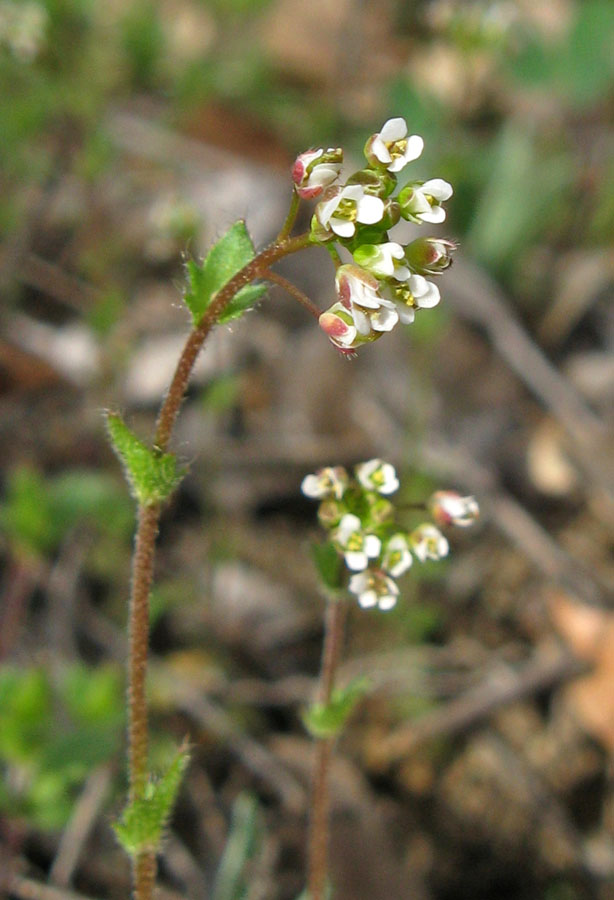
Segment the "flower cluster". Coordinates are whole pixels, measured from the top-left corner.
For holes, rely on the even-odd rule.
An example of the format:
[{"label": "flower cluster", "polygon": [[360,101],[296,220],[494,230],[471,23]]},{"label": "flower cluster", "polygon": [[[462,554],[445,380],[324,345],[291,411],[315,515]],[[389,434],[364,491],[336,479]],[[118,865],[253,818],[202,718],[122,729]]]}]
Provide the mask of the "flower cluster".
[{"label": "flower cluster", "polygon": [[[311,235],[313,241],[329,247],[338,264],[336,280],[336,302],[320,316],[319,323],[334,345],[344,354],[352,356],[358,347],[378,339],[398,323],[411,323],[419,310],[434,307],[440,300],[439,288],[425,276],[437,276],[450,265],[456,245],[452,241],[433,237],[419,238],[404,246],[390,239],[389,230],[403,218],[416,224],[444,222],[446,214],[442,204],[452,196],[452,187],[441,178],[410,181],[395,195],[398,173],[422,154],[423,140],[419,135],[409,135],[405,119],[394,118],[387,121],[379,132],[368,139],[364,149],[367,167],[353,174],[344,185],[336,184],[341,169],[342,151],[337,149],[307,151],[298,157],[293,168],[294,187],[301,198],[320,198],[312,220]],[[335,241],[351,252],[354,262],[343,265],[333,247]]]},{"label": "flower cluster", "polygon": [[[419,562],[441,559],[449,553],[448,541],[436,525],[428,521],[408,530],[396,522],[394,505],[386,498],[400,487],[394,466],[377,458],[357,465],[352,479],[344,467],[326,467],[304,478],[301,491],[308,497],[320,500],[319,519],[330,535],[330,540],[350,571],[349,591],[357,596],[359,605],[364,608],[376,607],[386,611],[395,606],[400,591],[395,581],[412,566],[415,557]],[[468,526],[479,516],[478,504],[473,497],[464,497],[453,491],[437,491],[421,509],[428,509],[437,524]]]}]

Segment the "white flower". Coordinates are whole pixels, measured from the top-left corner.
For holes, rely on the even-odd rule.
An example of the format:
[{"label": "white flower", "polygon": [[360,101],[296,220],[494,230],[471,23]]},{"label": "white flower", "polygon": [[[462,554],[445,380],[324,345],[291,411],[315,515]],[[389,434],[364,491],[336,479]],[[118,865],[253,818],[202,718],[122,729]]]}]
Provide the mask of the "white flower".
[{"label": "white flower", "polygon": [[389,171],[395,173],[400,171],[410,162],[416,159],[421,155],[424,144],[423,139],[417,135],[408,136],[407,124],[403,118],[397,117],[388,120],[383,126],[380,132],[372,136],[367,142],[365,149],[365,154],[370,163],[375,166],[382,165]]},{"label": "white flower", "polygon": [[336,274],[336,288],[340,303],[350,312],[358,334],[367,340],[371,340],[392,329],[400,319],[394,303],[378,294],[379,282],[372,274],[358,266],[348,264],[339,267]]},{"label": "white flower", "polygon": [[418,559],[423,562],[427,559],[438,560],[444,557],[448,554],[449,548],[448,541],[434,525],[428,524],[423,524],[414,530],[409,537],[409,543]]},{"label": "white flower", "polygon": [[350,238],[354,235],[356,228],[355,223],[366,224],[374,224],[382,220],[384,212],[384,202],[379,198],[365,193],[364,188],[360,185],[348,185],[340,189],[336,189],[332,196],[320,202],[316,208],[316,217],[322,227],[333,232],[343,238]]},{"label": "white flower", "polygon": [[410,552],[407,535],[399,533],[392,536],[387,542],[385,546],[382,562],[382,569],[396,578],[400,576],[410,568],[413,562],[413,558]]},{"label": "white flower", "polygon": [[437,285],[429,281],[421,275],[411,274],[407,280],[401,284],[391,289],[399,319],[404,324],[409,324],[414,321],[416,308],[432,308],[440,302],[440,293]]},{"label": "white flower", "polygon": [[464,497],[453,491],[438,491],[433,494],[428,503],[429,510],[438,524],[445,525],[451,524],[463,527],[469,526],[479,517],[479,505],[473,496]]},{"label": "white flower", "polygon": [[306,151],[298,156],[292,168],[292,177],[296,187],[296,191],[302,199],[312,199],[320,195],[326,187],[330,186],[337,178],[341,169],[343,158],[343,153],[341,149],[329,148],[326,152],[322,149]]},{"label": "white flower", "polygon": [[392,493],[398,489],[399,483],[394,467],[391,464],[383,462],[379,457],[363,463],[359,464],[355,467],[356,476],[363,487],[368,490],[376,491],[384,495]]},{"label": "white flower", "polygon": [[319,470],[314,474],[307,475],[303,480],[301,487],[302,492],[308,497],[316,499],[321,499],[333,497],[340,501],[348,484],[348,475],[344,467],[326,467]]},{"label": "white flower", "polygon": [[369,569],[352,576],[349,583],[349,591],[358,596],[358,603],[363,608],[372,608],[376,606],[383,611],[389,610],[395,606],[399,593],[399,589],[393,580],[382,571]]},{"label": "white flower", "polygon": [[441,204],[452,196],[453,192],[452,186],[443,179],[436,178],[420,184],[407,185],[399,194],[398,200],[401,206],[402,215],[409,220],[416,222],[427,222],[433,224],[443,223],[446,217],[446,213]]},{"label": "white flower", "polygon": [[341,520],[338,526],[332,534],[334,540],[343,553],[347,567],[354,571],[360,571],[366,569],[369,564],[369,559],[378,557],[381,549],[381,541],[376,535],[365,533],[362,528],[362,524],[359,518],[353,514],[347,513]]},{"label": "white flower", "polygon": [[378,245],[362,245],[354,251],[354,257],[357,263],[366,268],[378,277],[394,278],[398,281],[406,281],[410,275],[410,270],[405,263],[403,246],[395,242],[386,242]]}]

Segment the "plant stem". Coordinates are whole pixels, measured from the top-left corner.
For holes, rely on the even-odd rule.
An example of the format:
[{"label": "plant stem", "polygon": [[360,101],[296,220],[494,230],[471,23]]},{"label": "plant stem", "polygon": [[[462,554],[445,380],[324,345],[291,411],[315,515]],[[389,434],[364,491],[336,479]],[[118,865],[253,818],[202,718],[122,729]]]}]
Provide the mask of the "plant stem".
[{"label": "plant stem", "polygon": [[[328,854],[330,819],[329,773],[334,743],[334,738],[323,738],[316,740],[311,802],[308,870],[309,900],[324,900],[328,869]],[[330,702],[342,648],[347,607],[347,600],[340,598],[332,598],[328,600],[325,618],[325,629],[318,695],[318,703],[326,705]]]},{"label": "plant stem", "polygon": [[[129,621],[128,700],[129,722],[128,727],[129,801],[143,798],[148,778],[148,713],[146,693],[146,682],[149,628],[149,600],[153,578],[156,539],[161,509],[159,504],[138,507],[138,519],[133,554]],[[307,233],[296,237],[276,241],[247,263],[214,297],[200,321],[187,338],[168,391],[161,406],[156,425],[154,445],[161,452],[166,451],[194,364],[206,338],[227,305],[241,288],[264,275],[269,266],[281,258],[309,246],[311,236]],[[142,851],[133,860],[133,892],[135,900],[152,900],[156,879],[156,857],[154,851]]]},{"label": "plant stem", "polygon": [[[154,556],[160,509],[159,505],[140,506],[138,510],[138,519],[132,568],[132,585],[129,616],[129,684],[128,691],[129,713],[129,754],[130,803],[143,798],[147,780],[148,738],[148,714],[146,694],[146,681],[149,627],[149,599],[153,577]],[[148,900],[152,895],[156,872],[155,854],[151,852],[142,852],[133,859],[133,873],[134,895],[137,900]]]},{"label": "plant stem", "polygon": [[276,242],[282,241],[288,238],[295,223],[300,203],[300,198],[295,188],[293,190],[292,197],[288,214],[286,219],[277,237]]},{"label": "plant stem", "polygon": [[308,296],[287,279],[275,272],[270,270],[266,270],[261,274],[267,280],[277,284],[304,306],[307,310],[314,318],[319,319],[322,311],[310,300]]}]

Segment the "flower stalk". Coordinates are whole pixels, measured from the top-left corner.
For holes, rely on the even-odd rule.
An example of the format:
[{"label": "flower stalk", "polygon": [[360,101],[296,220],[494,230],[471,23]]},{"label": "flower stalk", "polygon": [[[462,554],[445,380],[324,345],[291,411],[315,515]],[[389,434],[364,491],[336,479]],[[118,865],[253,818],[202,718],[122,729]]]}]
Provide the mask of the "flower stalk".
[{"label": "flower stalk", "polygon": [[[324,900],[328,873],[328,865],[330,830],[330,769],[335,738],[327,736],[316,739],[313,770],[310,818],[308,872],[308,887],[310,900]],[[331,700],[343,645],[344,628],[347,611],[347,602],[345,598],[333,597],[328,600],[325,617],[323,649],[318,694],[318,703],[323,706],[327,706]]]},{"label": "flower stalk", "polygon": [[[148,718],[146,688],[149,630],[149,602],[153,578],[156,539],[161,511],[161,503],[140,503],[138,507],[129,610],[128,708],[128,754],[130,802],[143,800],[148,780]],[[154,444],[157,453],[165,452],[169,444],[176,419],[184,397],[195,361],[207,337],[227,305],[241,288],[264,275],[270,265],[285,256],[310,246],[310,235],[305,234],[292,238],[278,240],[266,248],[238,272],[215,296],[198,324],[188,336],[157,419]],[[151,900],[156,880],[156,859],[154,850],[146,849],[133,856],[133,893],[135,900]]]}]

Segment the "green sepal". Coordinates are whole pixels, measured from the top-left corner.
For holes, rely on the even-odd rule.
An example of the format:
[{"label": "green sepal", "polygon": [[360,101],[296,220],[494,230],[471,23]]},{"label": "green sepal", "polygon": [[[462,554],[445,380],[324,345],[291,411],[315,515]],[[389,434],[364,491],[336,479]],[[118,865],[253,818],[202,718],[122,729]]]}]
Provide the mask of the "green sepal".
[{"label": "green sepal", "polygon": [[350,682],[345,688],[337,688],[333,690],[330,701],[326,704],[320,703],[314,703],[303,712],[303,721],[306,728],[313,737],[323,739],[335,737],[340,733],[359,700],[366,694],[370,687],[370,681],[362,676]]},{"label": "green sepal", "polygon": [[322,543],[313,543],[311,546],[311,551],[314,564],[321,583],[327,592],[336,592],[342,589],[343,585],[343,576],[344,568],[342,564],[342,558],[332,542],[328,542]]},{"label": "green sepal", "polygon": [[121,820],[112,825],[120,843],[126,852],[133,857],[147,851],[154,852],[158,849],[178,792],[183,774],[189,761],[189,754],[186,748],[182,746],[164,775],[157,780],[150,779],[146,786],[144,796],[133,801],[124,808]]},{"label": "green sepal", "polygon": [[118,414],[110,413],[107,417],[107,427],[111,443],[114,449],[124,466],[127,479],[131,487],[132,493],[141,505],[150,505],[161,502],[171,494],[183,476],[185,469],[178,467],[175,455],[170,453],[162,453],[154,448],[150,448],[140,441],[126,425]]},{"label": "green sepal", "polygon": [[[228,283],[233,276],[252,260],[255,254],[253,245],[243,220],[239,220],[231,226],[218,242],[214,245],[201,265],[192,260],[187,262],[188,286],[184,295],[185,302],[191,312],[194,324],[198,325],[216,293]],[[236,318],[253,305],[266,290],[266,286],[249,284],[238,291],[220,315],[218,321],[224,323]]]}]

